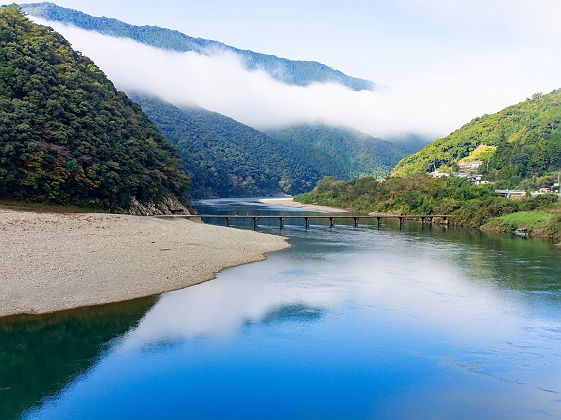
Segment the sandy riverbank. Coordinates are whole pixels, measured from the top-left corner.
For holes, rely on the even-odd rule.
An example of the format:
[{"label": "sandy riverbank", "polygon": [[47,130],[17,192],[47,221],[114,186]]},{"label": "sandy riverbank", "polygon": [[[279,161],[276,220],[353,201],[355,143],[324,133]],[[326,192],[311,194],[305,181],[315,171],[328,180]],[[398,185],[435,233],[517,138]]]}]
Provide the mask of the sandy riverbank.
[{"label": "sandy riverbank", "polygon": [[306,210],[324,212],[336,213],[347,212],[346,210],[339,208],[308,204],[305,204],[294,201],[290,196],[286,198],[267,198],[259,199],[258,202],[270,205],[281,206],[301,209]]},{"label": "sandy riverbank", "polygon": [[132,299],[182,288],[212,279],[217,272],[225,268],[264,259],[266,253],[289,247],[284,237],[236,229],[201,224],[181,219],[172,220],[147,217],[90,213],[82,214],[42,213],[0,210],[0,316],[28,313],[42,313]]}]

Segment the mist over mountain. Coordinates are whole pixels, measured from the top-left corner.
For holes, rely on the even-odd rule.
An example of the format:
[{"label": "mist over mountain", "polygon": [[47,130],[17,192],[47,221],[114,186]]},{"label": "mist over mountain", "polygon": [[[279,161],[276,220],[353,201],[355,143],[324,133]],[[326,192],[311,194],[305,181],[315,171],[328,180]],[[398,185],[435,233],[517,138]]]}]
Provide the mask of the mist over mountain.
[{"label": "mist over mountain", "polygon": [[290,85],[307,86],[313,83],[338,83],[356,91],[375,89],[375,84],[370,81],[349,76],[324,64],[312,61],[298,61],[236,48],[217,41],[192,37],[177,31],[155,26],[135,26],[115,19],[103,17],[94,17],[76,10],[60,7],[52,3],[33,3],[20,5],[24,11],[30,15],[48,20],[70,24],[83,29],[96,31],[106,35],[117,37],[129,38],[147,45],[179,52],[194,52],[205,55],[221,52],[233,53],[239,56],[243,64],[250,70],[263,69],[272,77],[277,80]]},{"label": "mist over mountain", "polygon": [[[201,53],[200,48],[184,51],[152,46],[129,37],[108,35],[90,28],[89,16],[85,15],[86,22],[69,23],[60,17],[39,13],[43,10],[62,10],[50,5],[42,5],[27,10],[37,14],[31,18],[36,22],[53,27],[72,43],[74,48],[93,58],[120,90],[138,92],[161,99],[178,107],[197,106],[220,113],[259,130],[276,129],[298,125],[321,124],[339,127],[349,127],[379,138],[397,137],[409,133],[429,134],[440,133],[450,122],[452,109],[433,111],[430,105],[436,100],[434,87],[416,80],[399,86],[378,87],[374,90],[356,90],[332,78],[316,78],[307,85],[285,83],[279,76],[278,68],[271,72],[262,66],[249,68],[243,56],[232,50],[221,48],[210,48]],[[63,10],[74,16],[85,16],[79,12]],[[431,118],[437,112],[440,117],[436,123]]]},{"label": "mist over mountain", "polygon": [[[311,188],[322,176],[334,176],[345,179],[366,175],[387,176],[395,164],[409,153],[416,152],[424,145],[422,137],[396,133],[392,143],[347,127],[371,130],[395,123],[378,111],[390,112],[382,104],[391,97],[385,89],[372,92],[332,77],[333,70],[325,67],[317,74],[310,70],[309,62],[295,62],[235,49],[216,42],[194,38],[164,28],[134,26],[111,18],[96,18],[75,10],[62,8],[50,3],[38,3],[23,6],[38,22],[51,25],[68,37],[75,47],[93,56],[118,87],[134,96],[167,139],[176,146],[192,182],[191,193],[193,197],[268,195],[283,193],[296,194]],[[289,72],[285,72],[287,63],[291,63]],[[405,126],[397,132],[408,132]]]}]

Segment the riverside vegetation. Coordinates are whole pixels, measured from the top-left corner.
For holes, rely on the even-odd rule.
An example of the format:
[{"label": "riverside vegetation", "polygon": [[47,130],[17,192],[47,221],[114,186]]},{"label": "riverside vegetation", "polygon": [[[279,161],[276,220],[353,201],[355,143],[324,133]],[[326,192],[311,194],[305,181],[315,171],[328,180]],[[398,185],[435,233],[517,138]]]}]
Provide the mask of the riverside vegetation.
[{"label": "riverside vegetation", "polygon": [[374,212],[417,215],[436,214],[448,214],[452,216],[449,220],[450,224],[461,227],[474,228],[504,232],[510,232],[520,227],[528,228],[530,234],[561,240],[561,210],[557,204],[558,197],[553,194],[548,194],[516,200],[507,199],[496,194],[492,185],[475,185],[462,178],[449,178],[439,179],[430,177],[424,174],[413,174],[405,177],[391,177],[382,181],[369,177],[344,182],[331,177],[320,180],[312,192],[296,196],[295,200],[304,203],[346,208],[363,212]]},{"label": "riverside vegetation", "polygon": [[149,207],[187,206],[188,178],[172,145],[166,141],[138,105],[134,103],[122,92],[118,92],[100,69],[90,60],[74,50],[62,36],[49,28],[31,23],[17,5],[0,8],[0,198],[76,205],[113,210],[127,211],[135,203]]},{"label": "riverside vegetation", "polygon": [[[557,179],[561,166],[561,89],[546,95],[536,94],[524,102],[509,107],[495,114],[477,118],[444,138],[438,140],[400,161],[392,172],[393,176],[380,182],[370,177],[343,182],[330,177],[320,181],[312,192],[294,197],[299,202],[344,207],[360,211],[389,212],[403,214],[451,214],[450,223],[457,226],[504,232],[511,232],[519,228],[527,228],[530,234],[561,240],[561,208],[556,194],[547,194],[530,197],[529,189],[550,186]],[[461,177],[433,178],[426,174],[436,168],[440,172],[450,173],[459,172],[464,164],[478,160],[479,166],[476,170],[491,184],[475,185]],[[502,197],[495,193],[496,188],[521,188],[528,191],[526,199],[513,200]]]}]

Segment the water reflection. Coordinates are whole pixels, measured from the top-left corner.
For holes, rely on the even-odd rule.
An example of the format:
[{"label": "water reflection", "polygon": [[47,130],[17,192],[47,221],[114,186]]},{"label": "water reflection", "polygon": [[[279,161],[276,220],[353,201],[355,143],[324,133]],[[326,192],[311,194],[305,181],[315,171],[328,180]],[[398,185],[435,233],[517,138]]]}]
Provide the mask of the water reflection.
[{"label": "water reflection", "polygon": [[[269,324],[281,322],[311,322],[320,319],[323,313],[323,308],[317,307],[311,307],[301,303],[299,304],[289,304],[274,308],[264,315],[262,319],[257,322],[261,324]],[[256,322],[247,321],[244,325],[249,326]]]},{"label": "water reflection", "polygon": [[[161,296],[155,305],[138,312],[141,322],[114,332],[122,337],[111,342],[110,352],[98,353],[96,362],[83,365],[79,382],[67,374],[60,382],[68,381],[66,388],[45,385],[56,381],[46,378],[43,388],[60,393],[39,409],[26,412],[29,418],[58,418],[69,412],[75,417],[157,417],[182,418],[186,412],[193,418],[257,417],[278,418],[482,418],[546,418],[560,414],[561,376],[551,372],[561,372],[561,284],[559,252],[547,241],[521,241],[511,237],[408,223],[401,232],[397,223],[387,222],[380,227],[340,225],[333,229],[318,223],[307,233],[301,223],[285,227],[293,248],[269,255],[268,261],[225,270],[216,280]],[[262,205],[239,200],[200,202],[201,213],[267,214],[273,210]],[[264,220],[259,229],[265,232],[279,233],[277,223]],[[301,210],[283,209],[288,215]]]},{"label": "water reflection", "polygon": [[156,298],[138,299],[124,304],[116,304],[38,316],[21,316],[5,319],[0,322],[0,419],[18,419],[22,412],[41,402],[45,398],[62,390],[65,386],[90,369],[99,359],[101,354],[112,340],[135,326],[140,319],[155,302]]}]

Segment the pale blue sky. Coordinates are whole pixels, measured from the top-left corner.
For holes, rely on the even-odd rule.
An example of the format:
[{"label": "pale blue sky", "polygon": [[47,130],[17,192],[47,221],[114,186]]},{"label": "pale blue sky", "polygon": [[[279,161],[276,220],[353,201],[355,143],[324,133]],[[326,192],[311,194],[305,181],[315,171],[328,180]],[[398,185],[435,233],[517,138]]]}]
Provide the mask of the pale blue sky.
[{"label": "pale blue sky", "polygon": [[[220,0],[189,1],[171,0],[148,1],[136,0],[57,0],[58,5],[77,9],[93,15],[114,17],[137,25],[150,24],[176,29],[193,36],[215,39],[235,46],[297,59],[311,59],[321,61],[355,75],[369,78],[380,83],[392,83],[395,77],[417,65],[424,66],[454,59],[459,56],[486,55],[498,50],[503,52],[519,48],[523,44],[543,41],[535,22],[561,11],[555,1],[544,0],[512,1],[490,0],[486,1],[404,0],[391,1],[375,0],[342,1],[338,0],[303,0],[267,1],[245,0],[232,1]],[[536,16],[528,17],[527,8],[537,10]],[[546,38],[549,28],[545,24]]]},{"label": "pale blue sky", "polygon": [[[561,87],[561,32],[558,27],[561,5],[560,0],[359,0],[351,1],[331,0],[239,1],[213,0],[196,1],[164,0],[155,1],[131,0],[56,0],[58,5],[80,10],[93,15],[113,17],[136,25],[156,25],[178,30],[192,36],[218,40],[237,47],[289,58],[320,61],[353,76],[367,78],[386,88],[369,95],[322,89],[289,89],[238,72],[231,62],[190,62],[172,79],[168,74],[174,57],[164,56],[158,64],[145,57],[147,52],[138,46],[128,46],[117,40],[98,39],[92,34],[82,34],[64,27],[57,27],[77,48],[94,59],[121,89],[149,86],[156,92],[164,92],[223,113],[253,126],[318,120],[345,123],[374,135],[387,136],[393,133],[417,131],[444,135],[482,113],[492,113],[522,100],[538,91],[547,92]],[[243,81],[254,88],[240,89]],[[228,84],[233,74],[240,77]],[[137,86],[130,86],[133,79],[137,80]]]}]

